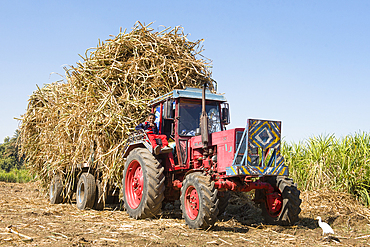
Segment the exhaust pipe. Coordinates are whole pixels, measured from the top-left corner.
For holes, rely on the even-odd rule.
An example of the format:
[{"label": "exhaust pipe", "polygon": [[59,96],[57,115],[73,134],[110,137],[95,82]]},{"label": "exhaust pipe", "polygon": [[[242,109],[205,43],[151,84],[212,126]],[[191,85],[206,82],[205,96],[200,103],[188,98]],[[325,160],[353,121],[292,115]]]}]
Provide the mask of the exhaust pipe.
[{"label": "exhaust pipe", "polygon": [[205,152],[208,147],[209,139],[208,122],[208,118],[206,110],[206,95],[205,97],[206,91],[207,83],[204,83],[203,87],[202,96],[202,113],[200,119],[200,125],[202,140],[203,150],[204,148]]}]

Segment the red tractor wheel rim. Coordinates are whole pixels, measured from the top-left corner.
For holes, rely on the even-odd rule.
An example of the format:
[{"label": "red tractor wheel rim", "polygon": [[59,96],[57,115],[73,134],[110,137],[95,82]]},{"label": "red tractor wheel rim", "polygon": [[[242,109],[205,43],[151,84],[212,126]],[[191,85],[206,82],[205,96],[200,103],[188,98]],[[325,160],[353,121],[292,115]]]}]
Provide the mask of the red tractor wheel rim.
[{"label": "red tractor wheel rim", "polygon": [[186,191],[185,194],[185,208],[187,216],[192,220],[194,220],[197,218],[199,211],[199,199],[197,191],[194,186],[189,186]]},{"label": "red tractor wheel rim", "polygon": [[283,198],[279,190],[280,189],[275,188],[275,192],[268,195],[267,196],[267,200],[266,205],[268,210],[267,210],[269,215],[274,218],[278,217],[280,215],[283,203]]},{"label": "red tractor wheel rim", "polygon": [[139,205],[141,201],[143,192],[143,176],[142,169],[139,162],[135,160],[133,160],[129,165],[127,169],[125,183],[125,189],[126,199],[128,204],[132,209],[136,209]]}]

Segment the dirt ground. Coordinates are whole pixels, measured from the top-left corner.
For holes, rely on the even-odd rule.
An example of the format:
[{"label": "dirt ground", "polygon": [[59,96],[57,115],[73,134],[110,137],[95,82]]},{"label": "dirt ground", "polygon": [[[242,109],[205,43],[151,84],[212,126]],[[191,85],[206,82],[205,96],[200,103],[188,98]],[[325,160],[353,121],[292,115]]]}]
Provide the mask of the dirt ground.
[{"label": "dirt ground", "polygon": [[[167,210],[156,219],[142,220],[130,219],[125,211],[119,211],[116,205],[109,205],[102,211],[88,210],[82,211],[77,209],[74,204],[66,204],[50,205],[46,194],[40,190],[38,182],[22,183],[8,183],[0,182],[0,246],[7,246],[173,246],[316,246],[370,246],[370,209],[361,206],[347,194],[327,191],[305,192],[300,193],[302,201],[300,220],[295,226],[288,227],[265,225],[258,209],[246,194],[239,194],[232,197],[226,211],[212,229],[205,230],[197,230],[189,229],[176,206],[166,205]],[[323,220],[331,225],[335,232],[334,237],[322,237],[322,231],[315,218],[320,215]]]}]

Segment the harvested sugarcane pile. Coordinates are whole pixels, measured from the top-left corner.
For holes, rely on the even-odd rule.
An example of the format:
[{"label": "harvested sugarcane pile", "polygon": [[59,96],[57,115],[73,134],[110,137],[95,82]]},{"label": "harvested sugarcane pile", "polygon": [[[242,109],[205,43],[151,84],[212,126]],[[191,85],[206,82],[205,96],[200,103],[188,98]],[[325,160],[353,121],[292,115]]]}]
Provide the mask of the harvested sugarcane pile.
[{"label": "harvested sugarcane pile", "polygon": [[87,50],[83,61],[74,66],[66,68],[66,81],[52,83],[38,89],[31,95],[26,113],[21,117],[21,149],[26,158],[28,166],[42,181],[43,186],[47,187],[53,174],[63,174],[67,191],[74,184],[73,175],[78,164],[89,162],[91,166],[101,171],[104,188],[108,181],[112,181],[119,187],[122,175],[123,161],[120,155],[128,135],[138,123],[144,121],[148,110],[148,102],[156,97],[176,89],[182,89],[186,87],[200,87],[206,82],[210,90],[214,89],[209,68],[210,61],[201,55],[201,40],[194,42],[188,40],[181,27],[169,28],[155,32],[149,25],[145,26],[138,22],[130,33],[121,32],[116,36],[104,42],[99,42],[98,46]]}]

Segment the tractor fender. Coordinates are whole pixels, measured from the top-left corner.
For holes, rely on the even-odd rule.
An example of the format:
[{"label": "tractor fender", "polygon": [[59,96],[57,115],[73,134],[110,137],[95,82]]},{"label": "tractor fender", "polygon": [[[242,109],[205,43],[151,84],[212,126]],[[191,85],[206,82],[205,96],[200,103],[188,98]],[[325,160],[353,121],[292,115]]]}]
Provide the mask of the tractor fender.
[{"label": "tractor fender", "polygon": [[204,170],[200,169],[192,169],[188,171],[187,171],[184,176],[183,179],[184,181],[186,177],[187,176],[192,173],[197,172],[202,172],[203,174]]},{"label": "tractor fender", "polygon": [[132,150],[136,148],[147,148],[150,152],[151,153],[152,153],[152,149],[154,149],[149,145],[144,145],[148,143],[143,142],[136,142],[138,143],[129,144],[126,148],[123,153],[123,158],[127,158],[127,157]]},{"label": "tractor fender", "polygon": [[147,134],[144,130],[136,130],[130,134],[124,146],[122,156],[123,158],[127,158],[129,154],[133,149],[138,148],[144,148],[148,149],[150,153],[153,153],[153,148],[151,143]]},{"label": "tractor fender", "polygon": [[183,184],[182,184],[185,180],[187,176],[193,173],[199,172],[199,173],[203,174],[204,170],[200,169],[192,169],[188,171],[187,171],[181,181],[180,180],[176,180],[172,181],[173,188],[176,190],[177,190],[181,189]]}]

